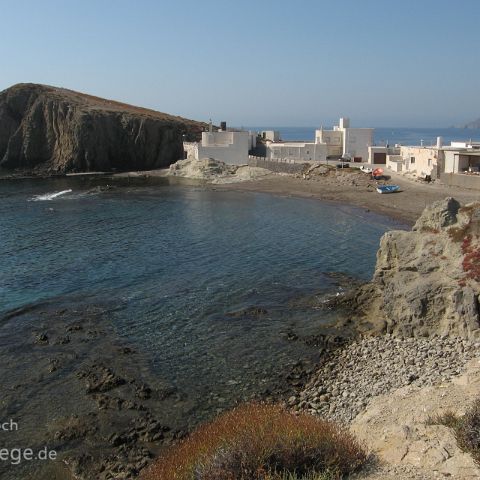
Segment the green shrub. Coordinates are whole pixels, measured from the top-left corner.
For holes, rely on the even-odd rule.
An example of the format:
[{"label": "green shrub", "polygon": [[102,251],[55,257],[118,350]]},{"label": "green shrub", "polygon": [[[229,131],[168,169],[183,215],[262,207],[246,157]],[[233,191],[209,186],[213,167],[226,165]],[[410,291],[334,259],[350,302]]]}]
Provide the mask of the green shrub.
[{"label": "green shrub", "polygon": [[146,480],[331,480],[339,478],[358,469],[367,460],[367,454],[355,438],[347,430],[332,423],[307,414],[293,414],[281,406],[253,403],[244,405],[222,415],[210,423],[203,425],[184,440],[171,448],[151,467],[144,474],[142,478]]}]

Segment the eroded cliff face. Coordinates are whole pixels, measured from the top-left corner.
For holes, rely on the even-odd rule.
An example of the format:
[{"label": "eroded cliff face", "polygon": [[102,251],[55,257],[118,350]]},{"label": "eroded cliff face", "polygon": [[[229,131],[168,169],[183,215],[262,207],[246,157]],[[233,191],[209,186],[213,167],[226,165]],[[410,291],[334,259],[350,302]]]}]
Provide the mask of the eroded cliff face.
[{"label": "eroded cliff face", "polygon": [[66,172],[146,170],[165,167],[183,157],[183,134],[191,139],[200,133],[206,124],[169,115],[63,89],[35,84],[18,84],[0,93],[0,168],[11,170],[17,169],[50,173]]},{"label": "eroded cliff face", "polygon": [[356,301],[370,321],[379,328],[392,334],[404,336],[457,335],[468,338],[480,338],[480,203],[470,204],[462,207],[455,199],[447,198],[426,208],[411,231],[389,231],[382,237],[377,255],[377,264],[372,282],[358,292]]}]

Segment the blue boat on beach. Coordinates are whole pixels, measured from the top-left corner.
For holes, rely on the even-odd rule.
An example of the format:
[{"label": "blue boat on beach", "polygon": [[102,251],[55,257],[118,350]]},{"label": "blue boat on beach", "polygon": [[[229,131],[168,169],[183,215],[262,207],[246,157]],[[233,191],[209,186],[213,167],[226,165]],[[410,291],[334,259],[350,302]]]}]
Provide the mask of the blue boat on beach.
[{"label": "blue boat on beach", "polygon": [[397,185],[378,185],[376,189],[378,193],[384,194],[389,193],[394,193],[400,191],[400,187]]}]

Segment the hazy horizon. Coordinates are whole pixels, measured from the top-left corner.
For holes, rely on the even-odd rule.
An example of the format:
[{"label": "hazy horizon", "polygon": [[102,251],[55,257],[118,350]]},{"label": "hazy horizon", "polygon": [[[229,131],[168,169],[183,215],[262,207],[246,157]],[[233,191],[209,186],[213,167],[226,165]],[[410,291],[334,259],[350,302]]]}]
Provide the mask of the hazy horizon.
[{"label": "hazy horizon", "polygon": [[198,120],[226,121],[231,125],[286,125],[291,126],[334,125],[341,116],[349,117],[353,126],[441,128],[464,124],[480,117],[480,103],[476,79],[479,73],[476,25],[480,12],[480,2],[464,0],[454,5],[447,0],[404,1],[400,4],[374,0],[363,2],[349,0],[336,4],[323,1],[305,0],[294,5],[285,1],[257,3],[251,0],[233,4],[212,0],[197,2],[186,0],[180,9],[176,3],[145,0],[134,5],[124,0],[116,1],[69,3],[58,0],[11,2],[0,0],[3,17],[0,47],[4,64],[0,78],[0,91],[16,83],[41,83],[83,92]]}]

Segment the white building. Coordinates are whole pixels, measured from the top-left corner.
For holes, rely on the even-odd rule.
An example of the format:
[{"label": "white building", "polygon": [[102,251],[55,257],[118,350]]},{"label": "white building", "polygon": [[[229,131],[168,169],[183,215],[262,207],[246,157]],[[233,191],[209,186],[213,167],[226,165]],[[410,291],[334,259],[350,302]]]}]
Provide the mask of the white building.
[{"label": "white building", "polygon": [[368,149],[368,164],[379,166],[388,164],[389,160],[391,161],[393,157],[399,156],[400,152],[400,146],[396,145],[394,147],[386,146],[370,146]]},{"label": "white building", "polygon": [[341,118],[338,126],[335,126],[332,130],[328,130],[321,128],[315,131],[315,135],[314,142],[267,142],[267,157],[274,160],[284,161],[305,162],[326,162],[328,158],[339,158],[342,156],[356,162],[366,162],[368,158],[368,147],[373,144],[373,128],[350,128],[348,118]]},{"label": "white building", "polygon": [[355,162],[367,162],[369,155],[368,148],[373,145],[373,138],[374,128],[351,128],[349,118],[340,118],[339,125],[333,127],[333,130],[323,130],[325,129],[316,130],[315,135],[316,142],[325,143],[329,146],[330,155],[341,155]]},{"label": "white building", "polygon": [[222,161],[228,164],[239,165],[247,164],[249,151],[256,146],[256,135],[248,131],[224,130],[213,131],[212,123],[210,121],[209,130],[202,133],[202,137],[201,142],[184,142],[185,157],[195,159],[212,158],[216,160]]},{"label": "white building", "polygon": [[[400,146],[399,151],[394,154],[387,155],[386,167],[396,172],[409,173],[419,177],[431,176],[433,178],[439,178],[444,173],[458,174],[459,173],[476,173],[480,172],[480,144],[476,144],[469,142],[451,142],[451,146],[444,146],[443,141],[441,137],[437,137],[437,144],[434,146]],[[386,147],[372,147],[371,150],[379,148],[390,150]]]},{"label": "white building", "polygon": [[444,149],[444,173],[480,173],[480,143],[464,142],[451,142],[451,146]]},{"label": "white building", "polygon": [[332,157],[338,157],[342,156],[343,152],[343,132],[334,130],[325,130],[322,128],[315,131],[315,144],[325,144],[327,147],[327,156]]},{"label": "white building", "polygon": [[280,135],[279,131],[273,130],[265,130],[267,131],[262,131],[261,130],[260,135],[263,140],[267,140],[271,141],[276,142],[280,141]]},{"label": "white building", "polygon": [[441,146],[434,147],[416,146],[402,146],[400,149],[400,154],[403,164],[403,171],[414,173],[419,177],[425,178],[423,177],[430,176],[436,179],[438,172],[437,168],[443,159],[443,151]]},{"label": "white building", "polygon": [[421,178],[429,177],[434,178],[438,178],[441,173],[444,157],[444,150],[442,137],[438,137],[436,146],[411,146],[395,145],[395,147],[380,146],[369,148],[371,162],[378,165],[380,160],[384,161],[386,167],[391,170],[398,173],[408,173]]}]

